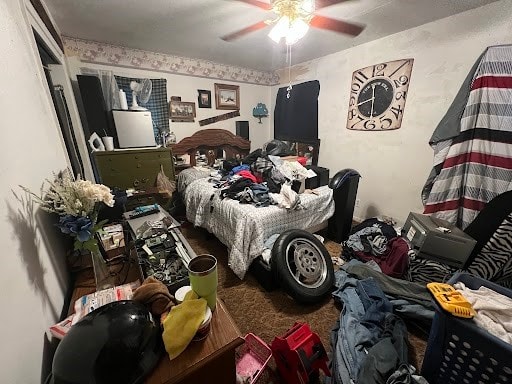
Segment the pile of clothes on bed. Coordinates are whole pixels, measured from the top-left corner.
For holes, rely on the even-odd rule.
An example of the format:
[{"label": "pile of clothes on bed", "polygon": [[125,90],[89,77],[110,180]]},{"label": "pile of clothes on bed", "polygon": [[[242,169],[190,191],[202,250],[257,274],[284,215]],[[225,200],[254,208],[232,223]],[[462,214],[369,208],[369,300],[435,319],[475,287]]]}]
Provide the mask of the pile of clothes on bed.
[{"label": "pile of clothes on bed", "polygon": [[280,157],[263,154],[260,149],[253,152],[243,159],[241,163],[227,160],[223,162],[222,168],[211,175],[210,180],[219,191],[221,198],[228,198],[236,200],[244,204],[250,204],[256,207],[265,207],[273,204],[288,209],[301,209],[301,205],[299,192],[302,192],[301,186],[306,178],[314,175],[297,161],[284,161]]}]

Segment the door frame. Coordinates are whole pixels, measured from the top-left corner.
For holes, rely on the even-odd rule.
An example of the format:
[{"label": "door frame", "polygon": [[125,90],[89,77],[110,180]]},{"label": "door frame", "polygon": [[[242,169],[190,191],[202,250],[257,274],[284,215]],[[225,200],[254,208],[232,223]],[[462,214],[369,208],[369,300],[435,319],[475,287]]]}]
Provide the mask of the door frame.
[{"label": "door frame", "polygon": [[[20,0],[23,4],[22,8],[26,20],[31,27],[39,36],[50,51],[62,67],[65,73],[64,80],[59,83],[63,88],[72,124],[84,170],[82,177],[93,182],[95,181],[94,174],[92,169],[90,155],[86,139],[83,132],[82,125],[76,101],[71,82],[69,69],[65,55],[48,30],[46,26],[29,0]],[[36,70],[40,81],[46,91],[46,99],[50,108],[55,127],[58,131],[60,143],[65,150],[66,146],[60,130],[60,126],[50,92],[48,88],[44,71],[41,65]],[[30,33],[29,40],[34,57],[39,64],[40,59],[36,41],[34,34]],[[56,29],[56,24],[53,20],[50,13],[46,10],[49,17]],[[71,162],[66,155],[68,165],[71,169]]]}]

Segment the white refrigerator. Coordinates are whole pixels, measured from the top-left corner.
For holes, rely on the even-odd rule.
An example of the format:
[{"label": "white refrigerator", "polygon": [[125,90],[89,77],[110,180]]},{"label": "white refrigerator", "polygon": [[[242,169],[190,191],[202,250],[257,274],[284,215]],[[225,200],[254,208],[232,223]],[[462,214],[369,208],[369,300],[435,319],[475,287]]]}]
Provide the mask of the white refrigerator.
[{"label": "white refrigerator", "polygon": [[142,111],[138,110],[112,110],[113,114],[119,146],[121,148],[155,147],[156,143],[154,133],[151,112],[147,110]]}]

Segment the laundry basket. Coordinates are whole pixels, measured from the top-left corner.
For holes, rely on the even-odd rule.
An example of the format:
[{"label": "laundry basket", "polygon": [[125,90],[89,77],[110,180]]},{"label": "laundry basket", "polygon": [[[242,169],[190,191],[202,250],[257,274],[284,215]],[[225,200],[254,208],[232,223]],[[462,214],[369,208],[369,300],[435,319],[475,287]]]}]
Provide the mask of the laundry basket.
[{"label": "laundry basket", "polygon": [[[427,379],[430,384],[491,384],[512,383],[512,345],[505,342],[481,328],[471,319],[458,318],[449,314],[438,307],[432,325],[421,373]],[[452,284],[461,282],[471,289],[477,289],[481,286],[485,286],[501,294],[512,298],[512,291],[485,280],[466,273],[456,273],[447,283]]]},{"label": "laundry basket", "polygon": [[245,342],[236,352],[236,370],[237,374],[243,377],[250,377],[250,384],[254,384],[261,378],[261,384],[263,384],[263,378],[262,376],[272,356],[272,353],[270,348],[265,342],[255,335],[249,332],[244,338]]}]

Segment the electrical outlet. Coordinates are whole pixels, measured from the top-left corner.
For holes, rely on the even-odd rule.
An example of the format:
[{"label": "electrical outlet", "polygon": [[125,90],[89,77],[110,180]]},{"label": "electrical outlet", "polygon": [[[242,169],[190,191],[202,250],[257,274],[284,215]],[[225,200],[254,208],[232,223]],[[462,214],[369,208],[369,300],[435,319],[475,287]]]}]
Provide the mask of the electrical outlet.
[{"label": "electrical outlet", "polygon": [[360,207],[360,199],[356,199],[355,203],[355,207],[358,208]]}]

